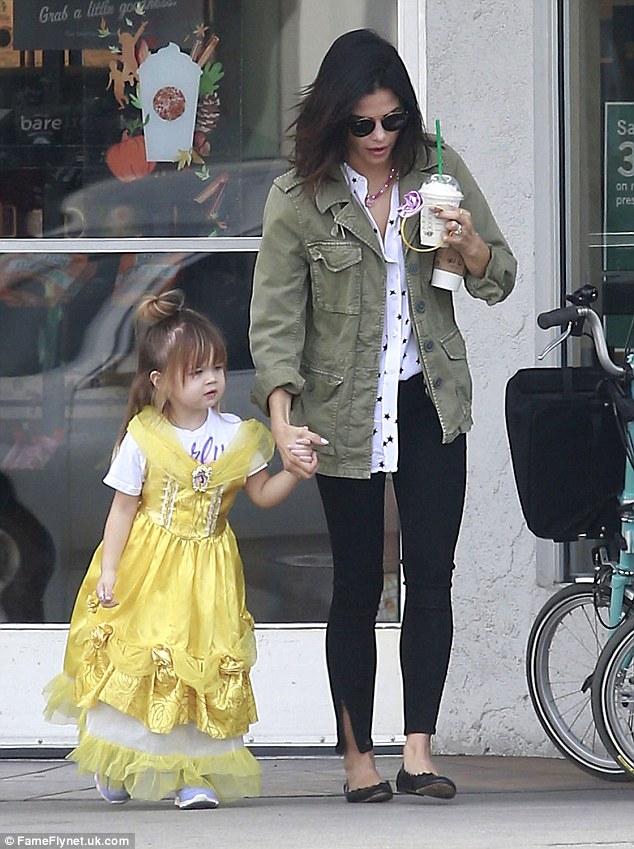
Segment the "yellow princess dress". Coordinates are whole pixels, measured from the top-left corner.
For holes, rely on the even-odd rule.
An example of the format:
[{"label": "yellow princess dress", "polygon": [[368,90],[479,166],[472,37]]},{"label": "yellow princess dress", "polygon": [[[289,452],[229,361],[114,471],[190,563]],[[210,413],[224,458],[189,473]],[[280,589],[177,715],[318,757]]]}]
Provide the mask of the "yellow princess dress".
[{"label": "yellow princess dress", "polygon": [[112,787],[121,787],[133,798],[156,800],[187,785],[212,788],[222,801],[259,794],[259,766],[241,738],[257,717],[249,674],[256,657],[254,622],[246,607],[243,568],[234,535],[226,517],[249,473],[264,465],[273,456],[273,438],[262,424],[254,420],[244,421],[220,458],[205,466],[186,453],[169,421],[148,406],[129,423],[129,431],[146,457],[146,474],[138,510],[117,571],[115,597],[119,605],[110,609],[100,606],[94,592],[100,572],[102,544],[97,548],[78,594],[71,621],[63,672],[48,684],[45,716],[53,722],[78,722],[80,741],[68,757],[77,762],[80,772],[96,773]]}]

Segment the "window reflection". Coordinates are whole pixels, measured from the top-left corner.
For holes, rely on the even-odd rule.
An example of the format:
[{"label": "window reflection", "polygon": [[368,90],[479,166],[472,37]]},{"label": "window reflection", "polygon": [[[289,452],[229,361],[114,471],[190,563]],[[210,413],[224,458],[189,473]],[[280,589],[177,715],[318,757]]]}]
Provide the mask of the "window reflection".
[{"label": "window reflection", "polygon": [[279,25],[283,3],[279,0],[253,2],[178,0],[157,7],[141,3],[98,4],[104,13],[96,16],[94,3],[67,4],[67,21],[58,21],[42,2],[0,0],[0,238],[72,237],[243,236],[260,234],[263,204],[273,177],[285,170],[279,86],[280,66]]},{"label": "window reflection", "polygon": [[[68,621],[74,596],[92,552],[100,538],[112,494],[101,482],[108,467],[112,447],[127,405],[128,390],[134,370],[133,312],[142,294],[161,292],[177,286],[185,291],[188,305],[208,315],[221,329],[227,341],[230,374],[224,408],[248,419],[256,414],[248,396],[254,375],[248,347],[248,310],[254,253],[4,254],[0,262],[0,621]],[[313,480],[301,485],[289,500],[274,511],[256,510],[245,497],[237,502],[231,515],[244,560],[251,608],[258,621],[323,621],[327,615],[331,583],[331,559],[320,500]],[[387,515],[386,592],[380,619],[398,621],[398,537],[392,504]]]},{"label": "window reflection", "polygon": [[[633,168],[634,134],[634,7],[629,0],[604,0],[600,2],[572,3],[567,0],[559,0],[568,48],[566,54],[569,64],[561,94],[563,126],[565,131],[566,172],[562,177],[562,207],[565,211],[566,241],[566,273],[562,282],[561,299],[584,283],[596,286],[600,295],[595,307],[602,316],[609,348],[616,359],[621,358],[627,345],[632,343],[631,332],[634,313],[634,172]],[[595,543],[587,540],[565,546],[564,579],[587,573],[591,567],[590,550]],[[576,339],[568,352],[571,362],[590,363],[594,357],[593,346],[583,339]]]},{"label": "window reflection", "polygon": [[[227,337],[230,370],[225,407],[246,419],[258,414],[248,398],[253,376],[246,332],[254,253],[214,251],[214,237],[259,236],[264,203],[273,179],[288,168],[286,131],[300,89],[310,82],[325,51],[337,34],[367,25],[395,38],[396,4],[306,0],[176,0],[168,5],[112,2],[113,14],[89,15],[90,0],[65,4],[82,11],[86,24],[82,29],[37,21],[42,9],[66,5],[29,0],[0,0],[0,235],[5,253],[0,255],[0,622],[67,622],[78,585],[103,528],[112,493],[101,483],[123,415],[134,365],[132,313],[141,295],[178,286],[185,290],[188,304],[211,317]],[[314,482],[308,482],[276,511],[261,511],[239,498],[231,515],[243,555],[251,609],[258,622],[324,622],[330,598],[331,560],[321,506]],[[171,42],[200,65],[201,77],[192,145],[172,161],[147,162],[140,145],[146,129],[143,112],[136,104],[138,66]],[[386,590],[379,619],[398,621],[398,530],[392,501],[387,504]],[[125,239],[209,237],[207,253],[141,252]],[[65,252],[19,252],[12,239],[65,238]],[[106,237],[121,240],[121,254],[87,253],[81,240]],[[174,79],[168,79],[161,89],[178,88]],[[172,101],[161,99],[158,108],[167,109]]]}]

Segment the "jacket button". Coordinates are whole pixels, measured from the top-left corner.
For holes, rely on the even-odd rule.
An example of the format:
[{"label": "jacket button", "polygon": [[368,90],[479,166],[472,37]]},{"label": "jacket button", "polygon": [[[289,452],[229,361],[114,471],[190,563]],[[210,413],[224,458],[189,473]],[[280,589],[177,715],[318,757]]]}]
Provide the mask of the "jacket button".
[{"label": "jacket button", "polygon": [[416,302],[415,307],[416,312],[420,313],[424,313],[425,311],[425,302],[422,300],[418,300],[420,301]]},{"label": "jacket button", "polygon": [[424,343],[424,349],[427,353],[432,351],[434,347],[434,342],[431,340],[429,340]]},{"label": "jacket button", "polygon": [[308,392],[312,392],[315,388],[314,383],[312,380],[307,380],[305,384],[305,388]]},{"label": "jacket button", "polygon": [[418,275],[420,272],[420,265],[416,263],[411,263],[413,264],[408,265],[406,271],[411,275]]},{"label": "jacket button", "polygon": [[440,378],[436,378],[435,380],[434,378],[433,384],[434,388],[439,389],[442,384],[442,379]]}]

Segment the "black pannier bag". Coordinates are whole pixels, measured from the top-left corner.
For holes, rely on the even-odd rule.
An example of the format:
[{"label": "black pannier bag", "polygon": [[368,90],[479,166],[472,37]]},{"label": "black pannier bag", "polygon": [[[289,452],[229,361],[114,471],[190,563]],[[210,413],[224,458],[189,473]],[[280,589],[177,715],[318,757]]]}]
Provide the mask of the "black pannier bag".
[{"label": "black pannier bag", "polygon": [[592,538],[615,534],[619,529],[618,496],[623,489],[625,468],[625,450],[606,384],[606,373],[597,367],[575,368],[535,368],[519,370],[509,381],[506,390],[506,422],[516,483],[523,513],[529,528],[536,536],[557,541],[572,541],[583,535]]}]

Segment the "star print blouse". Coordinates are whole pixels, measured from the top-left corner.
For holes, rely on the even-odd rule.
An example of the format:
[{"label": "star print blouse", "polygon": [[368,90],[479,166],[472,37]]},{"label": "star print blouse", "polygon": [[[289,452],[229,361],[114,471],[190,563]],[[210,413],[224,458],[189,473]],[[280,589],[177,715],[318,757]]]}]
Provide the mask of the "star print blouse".
[{"label": "star print blouse", "polygon": [[422,371],[415,337],[412,330],[406,284],[404,261],[397,209],[399,202],[398,180],[392,185],[390,212],[384,238],[364,202],[368,189],[367,179],[344,162],[343,172],[351,191],[370,220],[382,250],[386,266],[386,294],[382,345],[379,362],[378,387],[374,410],[371,472],[393,472],[398,470],[398,452],[397,407],[399,380],[405,380]]}]

